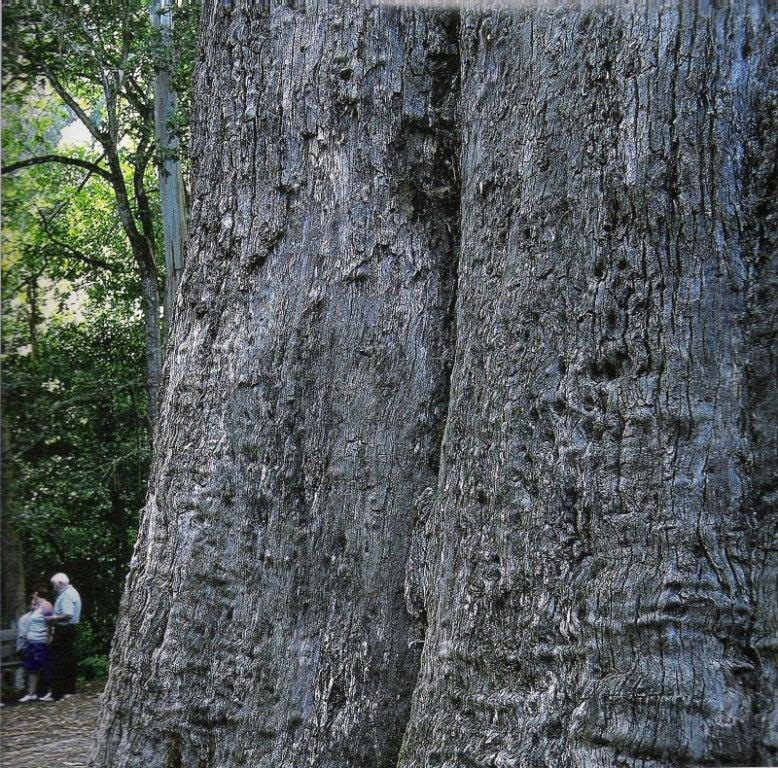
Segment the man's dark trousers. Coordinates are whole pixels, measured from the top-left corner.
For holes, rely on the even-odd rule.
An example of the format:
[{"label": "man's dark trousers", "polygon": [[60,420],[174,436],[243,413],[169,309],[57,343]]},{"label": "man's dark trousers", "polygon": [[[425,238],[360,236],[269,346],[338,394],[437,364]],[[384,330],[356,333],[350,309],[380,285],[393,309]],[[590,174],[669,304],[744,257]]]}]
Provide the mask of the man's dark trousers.
[{"label": "man's dark trousers", "polygon": [[76,667],[74,645],[78,625],[55,625],[52,641],[49,647],[49,670],[52,698],[56,700],[61,699],[63,695],[75,693],[76,679]]}]

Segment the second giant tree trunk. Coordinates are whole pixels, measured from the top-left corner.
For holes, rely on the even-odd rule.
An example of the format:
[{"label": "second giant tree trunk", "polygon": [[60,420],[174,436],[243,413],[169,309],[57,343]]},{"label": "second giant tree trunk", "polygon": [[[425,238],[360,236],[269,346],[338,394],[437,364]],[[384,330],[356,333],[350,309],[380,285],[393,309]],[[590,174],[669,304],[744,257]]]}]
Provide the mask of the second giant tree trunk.
[{"label": "second giant tree trunk", "polygon": [[767,479],[775,456],[775,426],[765,405],[774,392],[767,299],[774,243],[765,239],[765,202],[772,163],[768,69],[772,38],[765,3],[672,2],[634,3],[608,10],[471,14],[463,25],[462,235],[456,352],[439,490],[410,577],[426,591],[430,623],[401,766],[407,768],[479,766],[596,768],[766,764],[775,758],[774,722],[775,585],[774,536]]}]

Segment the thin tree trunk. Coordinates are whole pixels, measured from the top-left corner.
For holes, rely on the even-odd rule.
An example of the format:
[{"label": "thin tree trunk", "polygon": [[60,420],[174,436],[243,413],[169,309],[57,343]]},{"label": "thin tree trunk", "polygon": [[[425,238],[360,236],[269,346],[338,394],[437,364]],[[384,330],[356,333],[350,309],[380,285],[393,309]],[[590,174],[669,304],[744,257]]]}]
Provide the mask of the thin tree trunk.
[{"label": "thin tree trunk", "polygon": [[144,322],[144,333],[147,377],[146,387],[148,402],[148,416],[151,427],[149,432],[152,436],[157,421],[160,385],[162,374],[162,350],[161,313],[162,305],[156,273],[146,270],[141,273],[141,300]]},{"label": "thin tree trunk", "polygon": [[30,342],[30,359],[34,368],[37,368],[38,356],[38,326],[40,322],[40,316],[38,308],[38,281],[41,275],[37,273],[29,276],[26,284],[27,300],[29,308],[28,321],[28,330]]},{"label": "thin tree trunk", "polygon": [[152,23],[160,35],[163,53],[158,62],[154,82],[154,114],[155,130],[158,152],[158,170],[164,241],[165,275],[165,328],[169,329],[173,319],[176,297],[185,261],[186,207],[178,138],[171,130],[170,121],[175,112],[177,96],[171,82],[169,63],[173,22],[171,6],[163,0],[152,0],[149,11]]},{"label": "thin tree trunk", "polygon": [[775,764],[775,614],[775,522],[767,515],[770,485],[775,479],[774,359],[767,350],[769,250],[763,241],[776,129],[766,82],[775,40],[765,2],[637,3],[604,10],[470,14],[463,26],[462,252],[457,318],[457,350],[440,481],[429,524],[426,556],[411,562],[411,578],[427,586],[428,629],[420,676],[400,766],[480,766],[648,767]]},{"label": "thin tree trunk", "polygon": [[453,167],[456,27],[448,17],[343,3],[305,9],[212,1],[203,8],[204,57],[197,75],[193,137],[196,179],[189,256],[168,357],[149,497],[125,592],[98,735],[96,766],[246,766],[270,768],[394,766],[420,658],[413,622],[405,609],[403,582],[415,502],[435,485],[448,379],[458,199]]},{"label": "thin tree trunk", "polygon": [[2,487],[0,497],[2,501],[0,519],[0,627],[5,628],[27,610],[24,577],[24,552],[18,527],[15,520],[9,515],[8,502],[8,490],[12,480],[12,464],[9,458],[11,438],[4,417],[0,423],[1,432],[0,436],[2,453],[0,460]]},{"label": "thin tree trunk", "polygon": [[144,321],[144,336],[147,376],[148,412],[152,436],[158,419],[159,395],[162,373],[162,318],[163,304],[160,294],[158,275],[155,257],[153,225],[146,195],[141,180],[135,180],[136,201],[141,229],[135,219],[117,149],[111,145],[106,145],[106,157],[113,179],[113,185],[120,221],[129,241],[140,279],[141,303]]}]

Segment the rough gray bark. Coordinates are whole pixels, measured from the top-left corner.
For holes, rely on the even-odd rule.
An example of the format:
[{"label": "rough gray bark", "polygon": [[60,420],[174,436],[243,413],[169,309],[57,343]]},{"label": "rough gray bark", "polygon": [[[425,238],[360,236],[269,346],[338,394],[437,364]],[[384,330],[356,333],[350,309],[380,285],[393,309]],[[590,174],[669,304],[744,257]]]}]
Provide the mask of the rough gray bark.
[{"label": "rough gray bark", "polygon": [[748,401],[747,423],[751,452],[753,513],[756,527],[754,542],[752,587],[755,613],[750,642],[758,661],[758,692],[755,698],[756,725],[758,741],[754,759],[769,765],[778,765],[778,498],[776,476],[778,464],[778,398],[775,391],[778,378],[778,217],[777,199],[778,159],[778,70],[775,66],[775,57],[765,56],[766,63],[772,64],[767,85],[759,100],[753,119],[753,133],[744,153],[749,161],[748,183],[745,189],[749,203],[745,227],[751,240],[752,253],[746,325],[748,345],[747,361]]},{"label": "rough gray bark", "polygon": [[418,687],[400,764],[404,768],[482,766],[620,766],[775,765],[775,713],[768,700],[775,688],[775,496],[774,330],[768,303],[776,242],[765,235],[776,221],[765,209],[774,162],[774,94],[767,87],[775,40],[766,2],[716,3],[640,2],[606,10],[469,14],[463,24],[462,238],[457,311],[457,344],[438,492],[410,568],[409,589],[425,593],[429,620]]},{"label": "rough gray bark", "polygon": [[[776,763],[775,422],[775,176],[774,17],[766,2],[634,2],[587,10],[467,13],[460,33],[454,15],[334,3],[312,7],[210,1],[205,5],[193,135],[196,184],[189,254],[167,366],[150,494],[128,581],[95,752],[95,766],[410,768],[767,765]],[[453,122],[452,101],[460,95],[461,140]],[[451,158],[461,152],[461,191]],[[455,318],[451,312],[455,274],[459,285]]]},{"label": "rough gray bark", "polygon": [[408,646],[413,627],[404,606],[403,585],[415,498],[435,483],[448,379],[458,199],[452,162],[456,29],[445,16],[343,4],[299,7],[213,0],[203,10],[203,54],[197,74],[193,137],[196,181],[188,256],[166,368],[149,497],[127,583],[94,757],[97,766],[394,766],[418,667],[419,648]]},{"label": "rough gray bark", "polygon": [[177,96],[172,84],[169,63],[173,25],[172,7],[163,0],[151,0],[149,12],[152,23],[159,33],[162,49],[154,81],[154,123],[158,154],[158,169],[164,245],[165,281],[165,328],[169,330],[173,319],[173,309],[185,262],[186,208],[181,161],[179,156],[180,146],[178,138],[171,130],[170,121],[176,110]]}]

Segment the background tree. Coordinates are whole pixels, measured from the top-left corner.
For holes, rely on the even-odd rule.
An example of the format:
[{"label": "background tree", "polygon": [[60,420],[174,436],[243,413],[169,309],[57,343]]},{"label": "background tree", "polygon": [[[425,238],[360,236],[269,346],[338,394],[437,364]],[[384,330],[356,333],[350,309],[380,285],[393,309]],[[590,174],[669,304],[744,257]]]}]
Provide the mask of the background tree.
[{"label": "background tree", "polygon": [[174,79],[175,69],[175,50],[173,42],[173,4],[157,0],[152,0],[149,9],[151,22],[158,35],[158,46],[155,61],[154,96],[154,123],[159,155],[158,162],[161,214],[164,237],[165,289],[165,326],[169,328],[171,324],[177,291],[185,261],[186,219],[185,191],[180,153],[180,143],[175,124],[178,100]]},{"label": "background tree", "polygon": [[[18,561],[14,584],[45,582],[53,571],[65,570],[79,586],[85,601],[85,627],[81,637],[82,672],[107,650],[122,584],[137,526],[137,513],[145,493],[149,441],[144,364],[143,320],[139,287],[131,256],[119,223],[111,190],[96,176],[85,178],[82,168],[58,164],[41,164],[5,180],[3,202],[3,347],[4,455],[3,524],[15,533],[20,545],[3,538],[3,563],[18,549],[24,554],[23,563]],[[5,110],[3,146],[10,155],[19,141],[43,152],[66,151],[77,157],[78,147],[57,147],[61,128],[69,126],[67,113],[45,92],[24,111]],[[20,609],[4,593],[4,619],[17,618]]]},{"label": "background tree", "polygon": [[[3,166],[4,174],[43,164],[57,163],[80,168],[110,184],[121,227],[129,243],[143,298],[149,418],[154,423],[162,362],[161,289],[160,250],[168,254],[172,265],[183,258],[178,241],[185,218],[179,156],[181,141],[177,128],[187,123],[173,114],[175,77],[185,78],[191,64],[191,55],[182,57],[151,19],[169,19],[169,12],[151,11],[146,4],[132,0],[106,0],[94,3],[45,2],[8,5],[4,18],[8,33],[4,37],[6,98],[19,103],[43,83],[50,86],[73,117],[81,123],[93,139],[92,151],[76,156],[54,152],[25,156],[24,151]],[[149,191],[148,168],[156,154],[164,198],[163,210],[170,220],[162,223],[165,236],[161,250],[155,224],[159,212]],[[190,3],[188,15],[183,13],[182,42],[191,40],[185,24],[195,18]],[[153,83],[158,83],[158,105],[154,104]],[[172,288],[167,294],[172,302]]]}]

